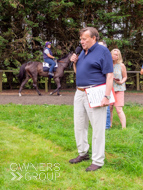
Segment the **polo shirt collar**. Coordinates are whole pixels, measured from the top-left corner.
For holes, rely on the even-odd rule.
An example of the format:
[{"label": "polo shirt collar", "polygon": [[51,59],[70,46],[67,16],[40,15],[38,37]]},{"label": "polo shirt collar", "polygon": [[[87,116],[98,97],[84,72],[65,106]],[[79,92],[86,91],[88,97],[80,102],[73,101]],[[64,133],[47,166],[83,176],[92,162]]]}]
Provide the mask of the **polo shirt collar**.
[{"label": "polo shirt collar", "polygon": [[98,43],[97,41],[92,47],[88,49],[88,53],[92,51],[97,47]]}]

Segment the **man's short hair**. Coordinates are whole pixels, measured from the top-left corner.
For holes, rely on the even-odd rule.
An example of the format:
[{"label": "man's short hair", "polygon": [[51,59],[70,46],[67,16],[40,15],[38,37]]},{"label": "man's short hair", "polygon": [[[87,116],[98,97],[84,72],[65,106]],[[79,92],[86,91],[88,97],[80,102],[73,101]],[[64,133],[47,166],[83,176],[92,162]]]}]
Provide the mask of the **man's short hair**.
[{"label": "man's short hair", "polygon": [[90,36],[92,39],[95,35],[96,38],[96,41],[100,40],[99,39],[99,34],[96,28],[92,27],[88,27],[81,29],[79,33],[80,35],[81,36],[84,32],[89,31],[90,32]]}]

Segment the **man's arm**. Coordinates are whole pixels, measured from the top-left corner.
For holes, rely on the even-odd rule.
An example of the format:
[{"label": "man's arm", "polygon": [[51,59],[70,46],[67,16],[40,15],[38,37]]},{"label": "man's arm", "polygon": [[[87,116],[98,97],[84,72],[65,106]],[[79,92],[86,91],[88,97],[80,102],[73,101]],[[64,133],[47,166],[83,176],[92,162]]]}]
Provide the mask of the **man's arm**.
[{"label": "man's arm", "polygon": [[73,67],[75,74],[76,72],[76,63],[78,59],[78,57],[75,53],[71,56],[70,61],[73,62]]},{"label": "man's arm", "polygon": [[[113,86],[113,73],[107,73],[106,76],[106,89],[105,94],[106,96],[110,96],[111,91]],[[109,100],[105,97],[104,97],[101,102],[101,106],[105,106],[109,105]]]},{"label": "man's arm", "polygon": [[76,72],[76,63],[73,63],[73,67],[75,74]]}]

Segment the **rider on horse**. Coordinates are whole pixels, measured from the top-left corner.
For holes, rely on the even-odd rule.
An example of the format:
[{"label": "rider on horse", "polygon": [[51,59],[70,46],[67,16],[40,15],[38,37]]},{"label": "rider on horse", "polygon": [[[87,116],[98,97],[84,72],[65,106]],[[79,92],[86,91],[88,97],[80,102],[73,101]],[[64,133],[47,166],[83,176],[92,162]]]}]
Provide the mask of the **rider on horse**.
[{"label": "rider on horse", "polygon": [[50,67],[48,75],[54,76],[53,70],[55,65],[56,65],[55,61],[52,59],[56,58],[54,57],[50,48],[51,48],[51,42],[46,42],[44,51],[43,52],[43,58],[45,62],[50,63],[48,64],[52,66]]}]

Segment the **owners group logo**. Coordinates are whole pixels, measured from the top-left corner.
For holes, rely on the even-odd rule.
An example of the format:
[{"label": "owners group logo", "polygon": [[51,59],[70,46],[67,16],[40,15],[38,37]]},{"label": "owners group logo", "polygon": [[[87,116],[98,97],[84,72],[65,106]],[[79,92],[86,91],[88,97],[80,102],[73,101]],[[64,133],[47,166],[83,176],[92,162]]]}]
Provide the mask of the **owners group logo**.
[{"label": "owners group logo", "polygon": [[10,166],[10,172],[12,176],[12,181],[16,180],[19,181],[24,178],[24,179],[28,181],[33,180],[39,180],[44,181],[42,180],[56,181],[60,176],[60,164],[58,163],[42,163],[36,164],[30,163],[24,164],[26,163],[19,164],[21,163],[11,163]]}]

